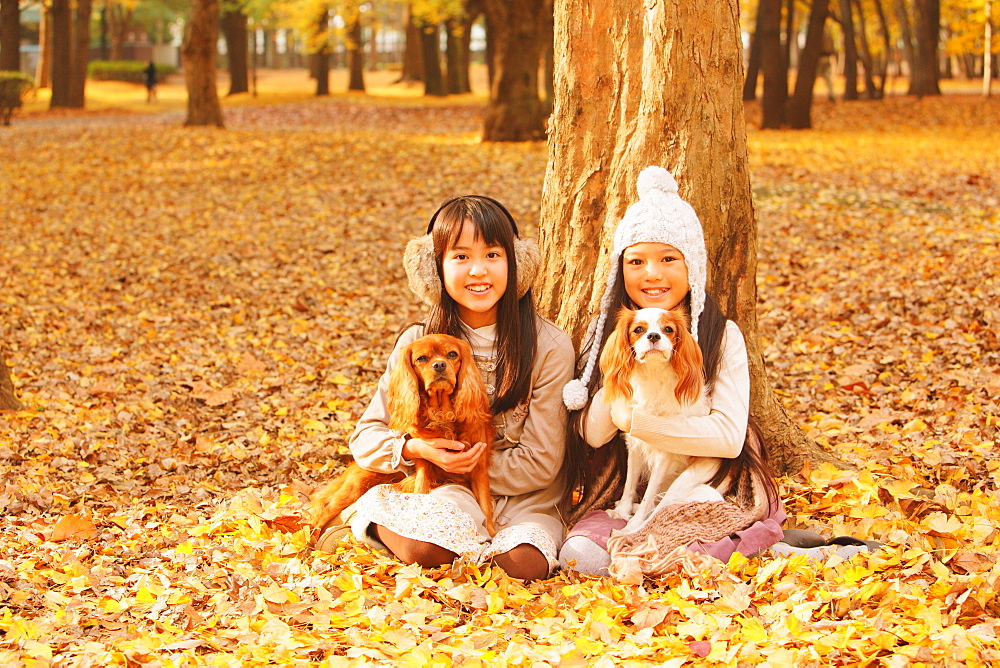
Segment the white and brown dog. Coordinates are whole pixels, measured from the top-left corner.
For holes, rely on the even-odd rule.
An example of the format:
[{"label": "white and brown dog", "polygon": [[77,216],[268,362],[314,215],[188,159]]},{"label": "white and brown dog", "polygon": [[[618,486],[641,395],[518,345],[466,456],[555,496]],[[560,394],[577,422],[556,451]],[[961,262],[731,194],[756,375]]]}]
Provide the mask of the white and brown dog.
[{"label": "white and brown dog", "polygon": [[[600,367],[604,377],[604,401],[612,406],[612,415],[621,414],[631,408],[641,407],[644,412],[655,416],[688,415],[707,415],[709,410],[702,396],[704,384],[703,358],[699,346],[688,329],[686,318],[678,312],[652,308],[633,311],[623,307],[618,316],[618,321],[601,354]],[[624,494],[610,515],[630,521],[620,533],[631,533],[640,528],[659,506],[680,503],[723,500],[719,492],[705,484],[717,472],[721,459],[689,456],[664,452],[627,433],[628,462]],[[642,500],[632,512],[640,480],[648,475],[648,481]]]}]

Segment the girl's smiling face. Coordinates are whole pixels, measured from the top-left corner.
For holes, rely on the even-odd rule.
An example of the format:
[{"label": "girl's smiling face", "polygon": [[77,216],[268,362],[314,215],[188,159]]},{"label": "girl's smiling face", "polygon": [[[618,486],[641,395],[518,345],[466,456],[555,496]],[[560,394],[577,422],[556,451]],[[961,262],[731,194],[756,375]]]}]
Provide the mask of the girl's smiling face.
[{"label": "girl's smiling face", "polygon": [[622,270],[625,288],[628,297],[640,308],[659,308],[669,310],[678,305],[689,292],[688,271],[682,254],[671,245],[660,243],[639,243],[624,249]]},{"label": "girl's smiling face", "polygon": [[503,246],[489,244],[480,236],[471,221],[467,220],[463,223],[460,235],[454,244],[446,250],[442,259],[442,271],[444,287],[449,296],[456,302],[460,319],[471,328],[477,328],[497,323],[497,304],[507,289],[508,275],[508,261]]}]

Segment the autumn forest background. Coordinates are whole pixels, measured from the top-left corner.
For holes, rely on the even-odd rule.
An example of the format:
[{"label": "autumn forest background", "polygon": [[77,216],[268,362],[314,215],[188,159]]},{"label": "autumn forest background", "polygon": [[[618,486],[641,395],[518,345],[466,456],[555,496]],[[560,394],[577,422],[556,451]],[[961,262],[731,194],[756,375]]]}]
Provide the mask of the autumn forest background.
[{"label": "autumn forest background", "polygon": [[[779,479],[791,527],[882,542],[884,549],[849,559],[757,556],[633,585],[564,573],[527,585],[485,565],[421,571],[347,540],[334,554],[313,552],[302,513],[310,491],[350,460],[346,442],[382,371],[397,331],[424,313],[405,283],[400,251],[442,200],[463,191],[489,194],[506,203],[528,236],[542,230],[548,96],[545,41],[530,55],[534,79],[517,91],[499,84],[504,70],[485,55],[488,31],[468,28],[467,90],[450,90],[448,37],[418,38],[441,65],[442,91],[403,66],[405,18],[427,16],[448,27],[495,3],[370,3],[358,15],[394,17],[362,26],[364,40],[398,22],[397,59],[365,49],[364,91],[351,91],[350,3],[223,4],[208,27],[245,22],[245,86],[224,53],[202,73],[211,87],[191,90],[191,58],[164,74],[152,102],[141,82],[82,77],[82,104],[59,105],[56,72],[45,88],[35,75],[8,127],[0,127],[0,401],[0,666],[358,665],[995,665],[1000,659],[998,461],[994,453],[1000,428],[1000,103],[988,92],[996,62],[983,47],[989,2],[848,0],[828,4],[764,2],[743,7],[745,72],[759,71],[743,102],[757,231],[756,307],[767,377],[789,419],[837,463],[806,459]],[[174,38],[166,27],[195,9],[162,2],[161,24],[142,19],[153,3],[97,3],[88,10],[89,46],[100,50],[101,23],[122,12],[148,50],[122,42],[142,62]],[[916,15],[928,6],[939,11],[931,65],[920,53]],[[798,87],[811,78],[805,129],[795,129],[802,110]],[[808,36],[817,11],[832,54]],[[545,15],[546,3],[531,4],[527,17]],[[823,76],[829,64],[834,85],[832,101]]]}]

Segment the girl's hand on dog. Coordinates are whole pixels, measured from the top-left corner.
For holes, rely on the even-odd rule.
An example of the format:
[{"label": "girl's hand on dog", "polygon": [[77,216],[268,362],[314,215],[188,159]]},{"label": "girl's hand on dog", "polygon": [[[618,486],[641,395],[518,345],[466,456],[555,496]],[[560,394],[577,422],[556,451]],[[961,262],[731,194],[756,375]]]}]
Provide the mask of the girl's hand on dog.
[{"label": "girl's hand on dog", "polygon": [[464,474],[471,472],[486,449],[486,443],[482,442],[477,443],[467,448],[464,443],[447,439],[428,439],[410,438],[403,449],[403,458],[410,460],[414,458],[421,458],[431,462],[449,473]]}]

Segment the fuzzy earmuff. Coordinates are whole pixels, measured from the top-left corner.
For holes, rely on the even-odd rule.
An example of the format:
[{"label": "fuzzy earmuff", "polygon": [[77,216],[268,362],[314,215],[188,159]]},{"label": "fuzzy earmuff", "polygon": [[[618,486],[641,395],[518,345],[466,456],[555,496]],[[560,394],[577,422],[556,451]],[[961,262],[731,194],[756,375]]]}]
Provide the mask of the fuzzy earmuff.
[{"label": "fuzzy earmuff", "polygon": [[[409,241],[404,252],[404,266],[411,291],[425,303],[432,306],[439,305],[443,288],[439,275],[434,249],[432,234],[426,234]],[[514,247],[517,272],[517,298],[523,297],[533,285],[541,262],[541,255],[539,247],[533,239],[515,238]]]}]

